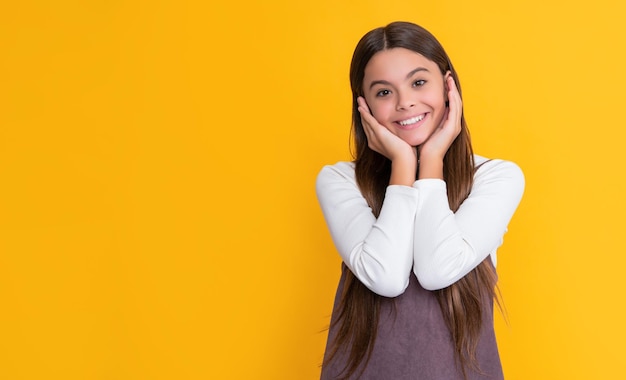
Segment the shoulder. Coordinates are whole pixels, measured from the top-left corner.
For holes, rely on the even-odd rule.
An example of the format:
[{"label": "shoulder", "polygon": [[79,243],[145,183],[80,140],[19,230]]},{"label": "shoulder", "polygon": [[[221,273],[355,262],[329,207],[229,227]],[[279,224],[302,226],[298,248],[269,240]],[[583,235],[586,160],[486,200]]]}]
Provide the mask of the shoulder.
[{"label": "shoulder", "polygon": [[318,174],[316,182],[318,187],[322,185],[330,183],[343,182],[356,183],[355,174],[355,167],[354,162],[340,161],[333,165],[327,165],[322,168]]},{"label": "shoulder", "polygon": [[524,176],[522,169],[514,162],[501,159],[489,159],[482,156],[474,155],[476,171],[475,178],[476,179],[483,177],[497,177],[501,176],[515,178],[523,180]]},{"label": "shoulder", "polygon": [[353,162],[346,162],[342,161],[332,165],[327,165],[322,168],[317,176],[315,184],[315,190],[318,199],[323,209],[334,208],[339,204],[348,200],[360,198],[362,197],[356,181],[355,170],[355,166]]},{"label": "shoulder", "polygon": [[474,157],[476,169],[474,177],[475,185],[498,184],[507,188],[514,192],[522,193],[525,186],[525,177],[521,168],[514,162],[501,159],[490,159],[476,155]]},{"label": "shoulder", "polygon": [[360,192],[356,181],[355,170],[355,164],[352,162],[341,161],[333,165],[327,165],[322,168],[318,174],[316,179],[315,188],[318,199],[322,202],[335,202],[340,198],[344,196],[352,197],[356,195],[360,196]]}]

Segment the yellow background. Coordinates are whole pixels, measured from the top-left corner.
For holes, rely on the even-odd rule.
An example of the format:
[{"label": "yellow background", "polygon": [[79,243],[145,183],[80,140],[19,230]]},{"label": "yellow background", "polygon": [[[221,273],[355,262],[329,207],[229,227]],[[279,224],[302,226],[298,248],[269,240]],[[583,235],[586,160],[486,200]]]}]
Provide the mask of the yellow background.
[{"label": "yellow background", "polygon": [[340,266],[315,198],[314,179],[322,165],[349,158],[350,97],[347,76],[351,53],[362,33],[396,19],[417,22],[433,32],[445,46],[459,72],[464,91],[465,110],[477,153],[516,161],[527,175],[526,193],[499,253],[500,285],[508,312],[508,323],[499,315],[496,328],[507,379],[613,379],[623,373],[625,250],[624,111],[626,26],[623,7],[613,0],[573,3],[566,1],[337,1],[100,1],[5,1],[0,7],[0,379],[316,379]]}]

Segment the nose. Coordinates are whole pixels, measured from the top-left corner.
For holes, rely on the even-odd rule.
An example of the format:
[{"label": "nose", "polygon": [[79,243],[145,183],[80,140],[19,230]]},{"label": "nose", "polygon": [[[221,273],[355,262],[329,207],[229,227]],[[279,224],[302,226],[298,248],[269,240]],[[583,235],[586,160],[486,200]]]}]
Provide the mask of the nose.
[{"label": "nose", "polygon": [[399,93],[397,100],[396,109],[397,111],[406,110],[407,110],[415,106],[415,100],[408,94]]}]

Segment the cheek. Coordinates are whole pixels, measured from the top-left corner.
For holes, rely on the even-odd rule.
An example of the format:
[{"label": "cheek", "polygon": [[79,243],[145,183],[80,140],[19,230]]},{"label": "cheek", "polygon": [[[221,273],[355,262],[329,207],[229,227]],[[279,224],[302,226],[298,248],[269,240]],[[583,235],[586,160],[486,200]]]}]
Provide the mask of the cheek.
[{"label": "cheek", "polygon": [[445,106],[446,99],[444,96],[440,95],[433,95],[429,100],[429,102],[435,113],[438,114],[444,113],[444,112],[446,108],[446,104]]},{"label": "cheek", "polygon": [[376,101],[378,102],[374,102],[368,103],[368,105],[372,114],[378,121],[382,123],[386,119],[389,117],[390,112],[388,104],[385,103],[387,102]]},{"label": "cheek", "polygon": [[446,112],[445,100],[444,97],[439,94],[432,96],[429,100],[429,105],[431,106],[433,113],[433,119],[435,122],[437,124],[441,122],[445,116]]}]

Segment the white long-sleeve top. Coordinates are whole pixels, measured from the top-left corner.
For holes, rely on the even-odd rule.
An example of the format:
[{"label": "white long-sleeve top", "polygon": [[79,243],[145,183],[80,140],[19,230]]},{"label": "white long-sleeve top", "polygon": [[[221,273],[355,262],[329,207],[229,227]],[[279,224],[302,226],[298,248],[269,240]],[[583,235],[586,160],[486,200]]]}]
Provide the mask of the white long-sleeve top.
[{"label": "white long-sleeve top", "polygon": [[412,186],[391,185],[387,187],[384,201],[379,217],[375,217],[356,184],[354,164],[350,162],[341,162],[323,168],[317,177],[316,186],[317,195],[334,243],[344,262],[360,281],[372,291],[382,296],[393,297],[402,294],[408,285],[410,274],[414,272],[423,289],[432,290],[444,288],[456,282],[476,267],[490,254],[495,266],[497,249],[502,243],[502,239],[508,224],[522,197],[525,183],[523,173],[515,163],[501,160],[489,160],[475,155],[475,164],[480,166],[475,173],[473,186],[470,194],[455,214],[449,208],[445,182],[438,179],[424,179],[415,181]]}]

